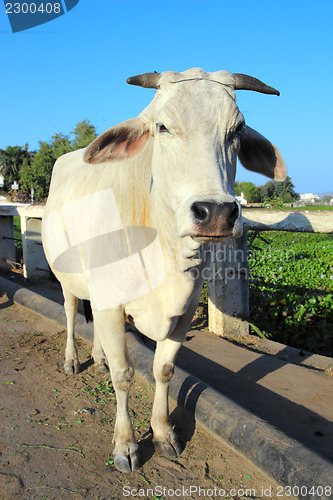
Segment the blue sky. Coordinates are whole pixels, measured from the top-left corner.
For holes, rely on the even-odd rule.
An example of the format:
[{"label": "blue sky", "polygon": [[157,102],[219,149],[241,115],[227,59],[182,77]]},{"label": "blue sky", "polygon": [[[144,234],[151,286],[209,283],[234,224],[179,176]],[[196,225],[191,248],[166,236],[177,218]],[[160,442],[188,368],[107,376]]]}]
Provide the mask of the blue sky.
[{"label": "blue sky", "polygon": [[[225,70],[249,74],[280,90],[280,97],[242,91],[237,92],[238,104],[248,124],[267,137],[278,146],[286,162],[289,174],[298,192],[322,193],[333,190],[332,121],[333,42],[332,38],[333,4],[332,0],[208,0],[202,1],[190,0],[80,0],[77,6],[61,17],[41,26],[13,34],[2,1],[0,5],[0,58],[2,71],[0,101],[1,118],[0,129],[0,148],[28,143],[31,149],[37,149],[39,140],[49,141],[55,132],[69,134],[78,122],[86,118],[96,127],[98,133],[121,121],[136,116],[152,99],[154,91],[127,85],[126,78],[139,73],[170,70],[181,71],[193,67],[200,67],[207,71]],[[239,164],[237,181],[249,180],[259,185],[266,183],[265,177],[245,171]]]}]

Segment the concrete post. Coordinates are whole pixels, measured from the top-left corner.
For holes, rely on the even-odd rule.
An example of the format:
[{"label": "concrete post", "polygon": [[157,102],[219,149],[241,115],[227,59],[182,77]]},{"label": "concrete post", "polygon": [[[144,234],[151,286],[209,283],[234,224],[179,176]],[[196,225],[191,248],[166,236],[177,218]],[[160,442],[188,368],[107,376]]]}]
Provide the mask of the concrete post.
[{"label": "concrete post", "polygon": [[245,229],[243,236],[238,239],[230,239],[225,243],[220,243],[214,244],[215,250],[212,256],[211,271],[211,275],[208,281],[208,304],[209,330],[220,336],[229,337],[243,336],[249,333],[248,323],[243,320],[249,317],[249,278],[247,244],[247,232]]},{"label": "concrete post", "polygon": [[47,262],[45,256],[42,244],[41,233],[41,219],[21,215],[21,230],[22,238],[23,260],[23,274],[25,278],[35,279],[42,278],[49,278],[49,267]]},{"label": "concrete post", "polygon": [[9,261],[16,262],[16,253],[14,235],[14,220],[13,216],[2,216],[1,214],[0,219],[0,269],[6,271],[11,271],[12,267]]}]

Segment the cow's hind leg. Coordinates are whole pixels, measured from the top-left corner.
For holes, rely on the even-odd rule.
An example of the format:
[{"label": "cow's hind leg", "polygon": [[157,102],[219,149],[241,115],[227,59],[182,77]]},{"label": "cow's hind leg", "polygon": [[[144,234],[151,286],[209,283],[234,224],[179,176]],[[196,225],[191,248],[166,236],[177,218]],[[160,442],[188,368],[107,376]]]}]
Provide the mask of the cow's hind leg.
[{"label": "cow's hind leg", "polygon": [[64,369],[67,374],[76,374],[80,372],[80,367],[74,333],[74,323],[77,311],[78,301],[77,297],[63,287],[64,302],[64,306],[67,320],[67,342],[66,346],[65,355]]},{"label": "cow's hind leg", "polygon": [[136,441],[128,407],[128,399],[129,389],[133,380],[134,372],[127,349],[125,335],[125,324],[124,313],[121,308],[113,308],[115,309],[104,311],[94,311],[95,334],[98,338],[109,363],[113,387],[115,391],[117,400],[117,413],[114,434],[114,462],[117,469],[125,473],[133,471],[139,468],[138,446]]},{"label": "cow's hind leg", "polygon": [[157,343],[154,360],[154,375],[156,383],[156,389],[152,413],[151,426],[153,430],[153,440],[155,449],[157,453],[171,459],[180,455],[182,450],[174,431],[169,420],[168,394],[170,381],[173,375],[174,367],[174,362],[178,351],[182,343],[182,334],[181,339],[171,338],[165,340]]},{"label": "cow's hind leg", "polygon": [[[93,344],[92,355],[96,368],[99,373],[107,373],[109,370],[105,354],[101,345],[98,335],[94,335]],[[85,317],[87,323],[93,322],[93,315],[90,301],[86,299],[83,299],[83,308]]]}]

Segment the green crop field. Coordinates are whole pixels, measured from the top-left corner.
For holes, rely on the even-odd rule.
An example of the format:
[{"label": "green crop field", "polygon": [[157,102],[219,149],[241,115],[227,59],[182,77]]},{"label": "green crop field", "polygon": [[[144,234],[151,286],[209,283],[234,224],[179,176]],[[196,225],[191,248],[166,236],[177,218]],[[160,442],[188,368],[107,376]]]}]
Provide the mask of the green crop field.
[{"label": "green crop field", "polygon": [[273,340],[309,351],[330,356],[333,356],[333,239],[331,235],[276,232],[267,232],[256,235],[249,233],[250,304],[252,331]]}]

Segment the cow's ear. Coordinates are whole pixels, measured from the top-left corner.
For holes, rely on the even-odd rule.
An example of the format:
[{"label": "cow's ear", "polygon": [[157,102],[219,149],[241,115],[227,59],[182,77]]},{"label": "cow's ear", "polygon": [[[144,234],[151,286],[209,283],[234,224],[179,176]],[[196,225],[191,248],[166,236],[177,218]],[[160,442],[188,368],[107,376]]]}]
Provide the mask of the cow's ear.
[{"label": "cow's ear", "polygon": [[94,140],[87,148],[84,154],[84,161],[92,164],[115,160],[120,160],[133,157],[141,152],[145,145],[150,133],[148,126],[141,118],[137,117],[123,122],[107,130]]},{"label": "cow's ear", "polygon": [[286,178],[287,172],[283,158],[277,148],[263,136],[248,126],[245,126],[242,130],[240,138],[240,150],[238,154],[239,160],[246,169],[262,174],[272,179],[280,181],[284,180]]}]

